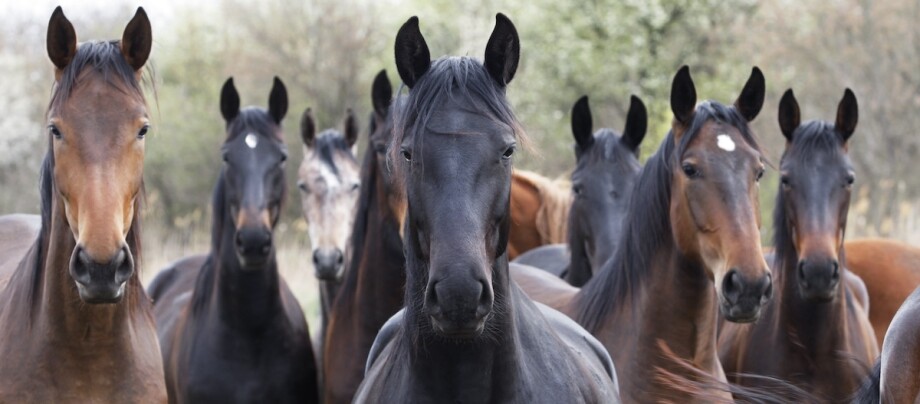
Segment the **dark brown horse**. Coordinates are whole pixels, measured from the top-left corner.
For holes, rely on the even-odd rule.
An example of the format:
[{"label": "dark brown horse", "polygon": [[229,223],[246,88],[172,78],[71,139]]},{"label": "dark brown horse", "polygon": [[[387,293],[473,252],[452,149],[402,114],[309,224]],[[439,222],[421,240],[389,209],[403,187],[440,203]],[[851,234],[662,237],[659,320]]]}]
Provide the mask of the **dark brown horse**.
[{"label": "dark brown horse", "polygon": [[410,88],[404,107],[396,109],[392,158],[400,158],[398,168],[405,176],[408,207],[405,225],[405,246],[407,265],[406,308],[390,319],[380,332],[368,360],[367,376],[357,394],[355,402],[430,402],[521,403],[618,402],[616,382],[608,355],[594,338],[560,313],[534,303],[509,279],[507,253],[512,156],[521,130],[505,97],[505,88],[515,74],[519,56],[519,38],[510,20],[499,14],[482,63],[468,57],[446,57],[433,61],[414,17],[401,27],[396,39],[396,63],[403,82]]},{"label": "dark brown horse", "polygon": [[384,70],[375,77],[372,89],[372,100],[374,108],[372,131],[362,167],[361,187],[346,274],[329,314],[330,318],[323,351],[324,403],[350,403],[363,378],[368,354],[378,332],[385,322],[403,306],[405,278],[405,261],[400,231],[405,205],[401,184],[394,180],[392,169],[386,162],[386,151],[392,136],[392,119],[394,114],[391,110],[392,88]]},{"label": "dark brown horse", "polygon": [[774,210],[774,246],[772,269],[778,290],[773,304],[767,306],[760,320],[751,325],[726,323],[720,328],[719,355],[730,381],[744,386],[764,386],[765,379],[747,375],[770,376],[790,382],[806,389],[822,401],[843,402],[855,392],[878,353],[878,347],[863,303],[864,287],[858,278],[848,274],[843,244],[851,187],[855,177],[847,154],[849,141],[857,122],[857,101],[848,88],[838,107],[836,122],[812,121],[801,123],[799,107],[791,89],[785,92],[779,106],[779,123],[787,145],[780,162],[781,183]]},{"label": "dark brown horse", "polygon": [[58,6],[52,14],[48,28],[47,51],[55,67],[55,81],[50,104],[46,114],[48,151],[42,164],[40,184],[41,212],[39,231],[35,232],[37,221],[19,216],[0,219],[0,255],[0,402],[18,403],[85,402],[162,402],[166,400],[162,363],[149,301],[142,288],[136,267],[141,253],[139,214],[143,197],[142,177],[148,113],[141,85],[142,69],[149,56],[152,42],[151,27],[145,12],[140,7],[124,31],[121,41],[94,41],[78,45],[74,28]]},{"label": "dark brown horse", "polygon": [[[655,155],[650,159],[637,180],[624,225],[624,234],[613,256],[580,291],[545,272],[516,267],[512,274],[528,294],[565,312],[594,334],[614,357],[624,402],[668,401],[685,402],[693,400],[677,381],[724,383],[725,377],[716,352],[717,310],[733,322],[757,321],[762,307],[772,294],[772,279],[762,255],[759,230],[758,183],[764,169],[762,157],[748,124],[761,111],[766,83],[756,67],[733,107],[709,100],[696,106],[696,91],[686,65],[674,77],[671,94],[671,108],[674,114],[672,129]],[[732,399],[727,392],[708,392],[697,400]]]},{"label": "dark brown horse", "polygon": [[193,256],[179,261],[159,274],[149,287],[154,304],[170,402],[259,402],[287,403],[318,402],[317,372],[307,324],[298,302],[278,272],[273,235],[286,193],[284,169],[287,153],[280,124],[289,106],[284,84],[276,77],[270,94],[268,110],[252,107],[240,109],[240,100],[231,77],[221,90],[220,110],[226,122],[227,137],[221,149],[223,166],[214,191],[211,248],[208,256]]}]

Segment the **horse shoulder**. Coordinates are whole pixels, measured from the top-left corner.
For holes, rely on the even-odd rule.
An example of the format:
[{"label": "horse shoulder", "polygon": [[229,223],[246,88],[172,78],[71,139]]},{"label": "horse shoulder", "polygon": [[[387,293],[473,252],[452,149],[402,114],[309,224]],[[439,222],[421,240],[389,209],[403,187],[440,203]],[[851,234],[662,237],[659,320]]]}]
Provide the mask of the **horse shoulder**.
[{"label": "horse shoulder", "polygon": [[0,216],[0,290],[2,290],[22,260],[27,254],[30,249],[36,242],[41,226],[41,218],[36,215],[13,214]]},{"label": "horse shoulder", "polygon": [[525,293],[530,298],[535,301],[546,305],[560,311],[565,311],[574,297],[581,290],[570,285],[561,279],[545,271],[530,266],[513,263],[510,263],[509,268],[512,279]]},{"label": "horse shoulder", "polygon": [[844,271],[845,285],[855,299],[859,306],[865,313],[869,313],[870,301],[867,288],[862,278],[850,271]]},{"label": "horse shoulder", "polygon": [[917,376],[920,372],[920,288],[918,288],[907,300],[894,317],[886,335],[881,355],[881,396],[893,402],[916,402],[920,397],[920,380]]},{"label": "horse shoulder", "polygon": [[541,246],[527,251],[515,258],[512,262],[516,264],[526,265],[541,269],[550,273],[560,278],[568,265],[571,258],[567,244],[551,244]]}]

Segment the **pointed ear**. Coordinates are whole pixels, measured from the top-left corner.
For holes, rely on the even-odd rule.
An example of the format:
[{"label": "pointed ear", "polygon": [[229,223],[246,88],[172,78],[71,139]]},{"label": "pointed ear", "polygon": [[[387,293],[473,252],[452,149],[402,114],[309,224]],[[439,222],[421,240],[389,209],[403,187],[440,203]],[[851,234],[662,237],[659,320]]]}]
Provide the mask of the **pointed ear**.
[{"label": "pointed ear", "polygon": [[393,95],[392,87],[385,70],[381,70],[374,79],[372,87],[372,103],[376,114],[381,117],[386,117]]},{"label": "pointed ear", "polygon": [[620,141],[638,156],[639,147],[646,134],[647,128],[647,111],[645,105],[639,97],[632,95],[630,102],[630,108],[628,112],[625,127]]},{"label": "pointed ear", "polygon": [[234,85],[233,78],[230,76],[224,84],[221,91],[220,106],[222,115],[228,124],[239,114],[240,105],[240,101],[238,93]]},{"label": "pointed ear", "polygon": [[513,78],[517,69],[520,56],[520,42],[518,34],[513,24],[504,14],[498,13],[496,16],[496,24],[494,29],[487,44],[485,52],[484,65],[489,73],[501,87],[505,87]]},{"label": "pointed ear", "polygon": [[75,31],[73,26],[63,13],[62,8],[59,6],[55,8],[50,19],[47,32],[46,43],[47,51],[50,59],[58,69],[63,70],[73,59],[76,53],[77,47],[77,40]]},{"label": "pointed ear", "polygon": [[285,86],[281,80],[275,75],[269,98],[269,113],[275,121],[275,123],[280,125],[288,109],[288,98]]},{"label": "pointed ear", "polygon": [[735,107],[745,119],[749,122],[756,118],[761,110],[764,103],[765,93],[765,79],[760,69],[757,66],[753,67],[751,75],[738,98],[734,103]]},{"label": "pointed ear", "polygon": [[689,123],[695,111],[697,97],[694,84],[690,75],[689,67],[684,64],[678,71],[672,82],[670,101],[671,108],[675,118],[680,123],[685,124]]},{"label": "pointed ear", "polygon": [[407,86],[411,89],[423,75],[427,72],[430,67],[431,62],[429,49],[419,29],[419,21],[417,17],[413,16],[401,27],[397,34],[395,44],[395,60],[398,72],[403,82]]},{"label": "pointed ear", "polygon": [[346,117],[344,121],[344,134],[345,140],[348,146],[351,147],[355,144],[359,135],[359,130],[355,115],[352,109],[348,108],[346,113]]},{"label": "pointed ear", "polygon": [[780,128],[782,133],[788,142],[792,143],[795,130],[799,127],[801,122],[800,109],[792,89],[788,89],[783,95],[780,101],[778,112],[778,119]]},{"label": "pointed ear", "polygon": [[306,147],[311,148],[314,146],[316,127],[311,108],[307,108],[302,115],[300,125],[301,137],[303,142]]},{"label": "pointed ear", "polygon": [[847,88],[842,99],[839,104],[835,124],[835,129],[840,133],[845,143],[854,132],[858,121],[858,107],[857,100],[853,92],[848,88]]},{"label": "pointed ear", "polygon": [[152,48],[152,34],[151,25],[147,15],[142,7],[138,7],[135,15],[126,27],[121,40],[121,48],[123,56],[128,63],[135,71],[140,71],[148,59]]},{"label": "pointed ear", "polygon": [[571,125],[574,138],[576,142],[576,157],[592,146],[595,140],[593,136],[593,125],[591,113],[587,94],[580,98],[574,105],[572,111],[572,118]]}]

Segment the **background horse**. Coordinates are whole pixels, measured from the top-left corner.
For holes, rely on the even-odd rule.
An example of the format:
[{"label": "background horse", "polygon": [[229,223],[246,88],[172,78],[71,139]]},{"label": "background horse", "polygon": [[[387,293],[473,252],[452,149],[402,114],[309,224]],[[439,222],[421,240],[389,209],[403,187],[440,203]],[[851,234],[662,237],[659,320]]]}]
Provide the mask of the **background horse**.
[{"label": "background horse", "polygon": [[311,111],[308,107],[303,113],[300,124],[301,137],[304,145],[304,157],[298,169],[298,187],[301,194],[302,212],[307,223],[312,247],[312,259],[315,276],[319,280],[321,321],[316,346],[321,348],[329,311],[345,267],[344,263],[347,245],[355,217],[355,208],[360,186],[360,168],[354,154],[354,146],[358,136],[358,129],[354,114],[351,109],[347,110],[342,132],[329,128],[316,135],[316,125]]},{"label": "background horse", "polygon": [[405,278],[405,261],[400,230],[406,207],[401,184],[395,179],[386,159],[387,146],[392,138],[392,122],[394,114],[391,110],[392,88],[384,70],[376,76],[372,88],[373,124],[362,168],[361,187],[355,224],[351,239],[351,248],[347,262],[348,269],[329,314],[330,318],[323,351],[324,403],[351,403],[354,395],[363,378],[368,354],[378,332],[385,322],[403,306]]},{"label": "background horse", "polygon": [[383,327],[369,359],[367,376],[356,397],[356,402],[579,402],[618,402],[612,365],[602,347],[581,328],[557,312],[534,304],[509,280],[507,262],[511,160],[521,130],[504,96],[506,84],[512,79],[518,63],[519,41],[515,28],[505,15],[498,14],[495,28],[487,45],[484,64],[467,57],[445,57],[432,62],[415,16],[402,26],[396,38],[396,63],[403,82],[410,88],[405,107],[396,112],[393,148],[401,158],[400,168],[406,177],[407,212],[405,234],[407,269],[406,307]]},{"label": "background horse", "polygon": [[779,108],[779,125],[787,141],[780,165],[781,182],[774,210],[774,250],[772,266],[778,289],[775,302],[766,308],[760,321],[749,325],[726,323],[720,328],[719,355],[730,381],[745,386],[763,386],[766,380],[748,374],[776,377],[804,388],[822,400],[844,402],[855,392],[869,367],[878,354],[878,347],[865,310],[862,281],[848,273],[843,244],[851,187],[855,177],[847,154],[850,137],[855,130],[858,112],[855,96],[848,88],[838,107],[836,122],[811,121],[800,124],[800,109],[791,89],[782,96]]},{"label": "background horse", "polygon": [[78,45],[75,29],[58,6],[50,18],[47,39],[47,52],[55,67],[55,81],[49,108],[46,114],[48,150],[42,165],[40,183],[41,207],[40,230],[35,238],[35,220],[15,217],[0,220],[5,235],[1,240],[19,237],[14,248],[0,245],[0,337],[0,402],[161,402],[166,400],[162,364],[149,302],[140,284],[137,267],[141,252],[139,216],[143,197],[143,164],[148,115],[140,80],[152,46],[151,26],[144,10],[140,7],[125,29],[121,41],[93,41]]},{"label": "background horse", "polygon": [[287,154],[280,125],[288,107],[287,93],[282,82],[275,76],[267,110],[251,107],[240,110],[240,100],[231,78],[226,81],[221,92],[220,108],[227,125],[227,137],[221,151],[224,164],[214,190],[211,252],[206,256],[195,256],[181,260],[159,274],[150,285],[163,355],[170,402],[234,402],[239,401],[318,402],[317,372],[307,324],[299,304],[278,271],[272,237],[286,193],[284,167]]},{"label": "background horse", "polygon": [[515,169],[512,175],[510,206],[511,221],[508,246],[509,258],[513,260],[521,254],[535,248],[549,244],[564,243],[567,232],[567,223],[566,218],[572,202],[571,187],[568,181],[552,180],[534,172]]},{"label": "background horse", "polygon": [[602,128],[592,135],[593,127],[592,118],[587,96],[583,96],[572,108],[572,129],[576,144],[576,168],[572,175],[572,190],[574,197],[568,215],[568,243],[545,246],[529,251],[518,258],[514,262],[538,267],[563,276],[566,281],[575,286],[581,286],[589,280],[592,274],[592,268],[598,268],[613,254],[613,247],[619,244],[622,223],[635,181],[641,166],[638,160],[638,151],[647,129],[647,114],[645,106],[638,97],[632,96],[625,126],[622,136],[611,129]]},{"label": "background horse", "polygon": [[[696,106],[696,90],[686,65],[679,70],[672,83],[671,108],[675,116],[670,133],[639,175],[624,224],[624,235],[613,256],[580,291],[542,271],[517,267],[511,273],[529,295],[563,310],[599,338],[614,358],[624,401],[687,401],[689,393],[685,385],[704,381],[725,386],[725,376],[716,354],[717,310],[732,322],[754,322],[772,294],[772,280],[761,252],[759,229],[758,184],[764,170],[762,157],[748,124],[761,111],[766,83],[756,66],[732,108],[710,100]],[[726,391],[704,391],[697,401],[731,400]]]}]

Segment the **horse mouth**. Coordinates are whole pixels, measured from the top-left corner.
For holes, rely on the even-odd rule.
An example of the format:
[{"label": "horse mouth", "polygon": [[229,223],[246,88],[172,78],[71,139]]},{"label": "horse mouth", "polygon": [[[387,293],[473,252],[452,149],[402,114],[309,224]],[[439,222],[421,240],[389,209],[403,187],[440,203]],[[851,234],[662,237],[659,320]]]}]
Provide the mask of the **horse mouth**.
[{"label": "horse mouth", "polygon": [[720,311],[726,320],[736,323],[752,323],[758,320],[761,314],[762,305],[738,304],[731,304],[723,300],[720,306]]},{"label": "horse mouth", "polygon": [[483,332],[485,328],[485,318],[471,321],[463,323],[459,323],[451,321],[440,320],[434,316],[430,316],[430,320],[432,328],[437,335],[450,339],[474,339],[480,336]]},{"label": "horse mouth", "polygon": [[125,286],[124,282],[120,283],[117,287],[113,284],[97,286],[98,285],[85,285],[77,281],[76,283],[80,299],[87,304],[114,304],[118,303],[123,299]]}]

